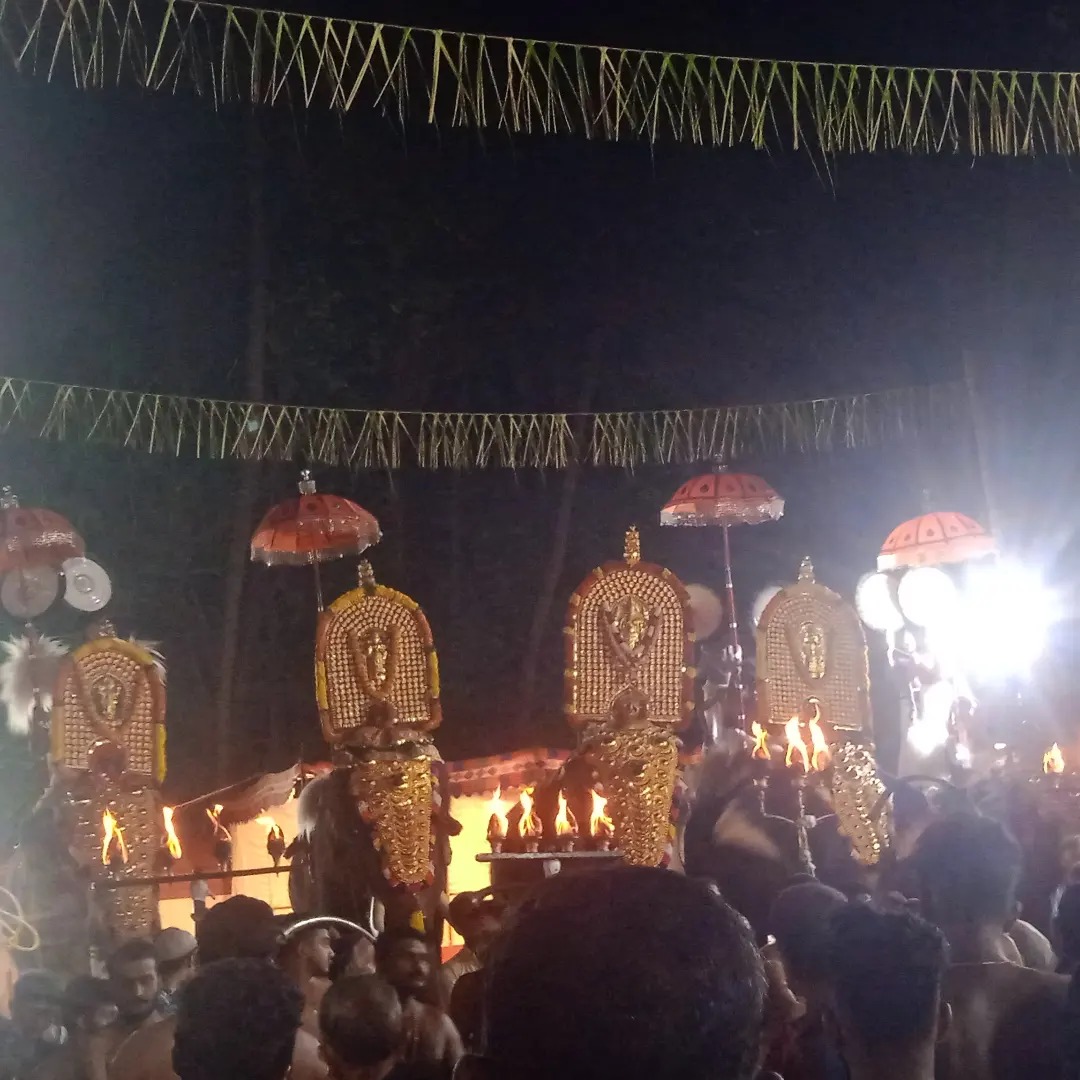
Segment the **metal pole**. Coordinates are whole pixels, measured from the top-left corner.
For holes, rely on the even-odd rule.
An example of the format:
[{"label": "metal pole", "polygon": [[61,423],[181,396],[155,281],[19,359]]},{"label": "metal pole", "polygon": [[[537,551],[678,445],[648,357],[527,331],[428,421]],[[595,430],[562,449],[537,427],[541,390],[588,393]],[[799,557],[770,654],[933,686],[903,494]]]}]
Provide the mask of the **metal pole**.
[{"label": "metal pole", "polygon": [[317,603],[317,610],[320,615],[324,610],[324,604],[319,561],[315,558],[313,565]]},{"label": "metal pole", "polygon": [[746,726],[746,718],[743,696],[742,673],[742,654],[739,642],[737,613],[732,573],[729,534],[729,527],[726,523],[723,527],[723,551],[725,574],[725,588],[728,611],[728,622],[729,638],[733,660],[732,682],[736,696],[736,717],[739,730],[744,730]]},{"label": "metal pole", "polygon": [[217,873],[195,873],[180,875],[161,875],[150,877],[131,878],[121,877],[100,879],[94,883],[96,888],[107,889],[122,889],[130,887],[176,883],[189,883],[201,880],[208,881],[224,881],[235,878],[260,876],[290,871],[290,864],[284,864],[279,867],[267,867],[228,871],[221,871]]}]

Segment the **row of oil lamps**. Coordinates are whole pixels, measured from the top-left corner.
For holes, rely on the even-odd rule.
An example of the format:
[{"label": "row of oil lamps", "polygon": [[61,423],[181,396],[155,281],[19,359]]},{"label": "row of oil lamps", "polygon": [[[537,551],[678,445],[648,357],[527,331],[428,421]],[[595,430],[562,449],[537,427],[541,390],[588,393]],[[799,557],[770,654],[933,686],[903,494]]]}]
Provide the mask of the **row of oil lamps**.
[{"label": "row of oil lamps", "polygon": [[[130,854],[123,827],[111,809],[107,807],[102,813],[102,833],[101,864],[117,873],[129,862]],[[158,859],[166,872],[171,872],[174,864],[183,856],[183,849],[174,824],[175,808],[166,806],[162,808],[163,836]],[[214,856],[223,873],[232,868],[232,835],[221,821],[222,805],[216,804],[205,811],[214,831]],[[257,824],[267,828],[267,850],[275,868],[279,866],[287,847],[283,831],[270,815],[263,815],[255,819]]]},{"label": "row of oil lamps", "polygon": [[[535,787],[521,790],[518,801],[521,813],[516,825],[517,837],[526,853],[537,853],[544,840],[544,825],[534,806]],[[607,800],[593,788],[590,792],[591,806],[588,837],[590,850],[609,851],[615,836],[614,824],[607,812]],[[510,835],[509,813],[513,804],[502,799],[501,784],[488,804],[490,814],[487,832],[487,838],[493,854],[500,854]],[[544,846],[561,853],[572,853],[579,843],[579,828],[575,816],[568,806],[565,793],[559,791],[554,842]]]}]

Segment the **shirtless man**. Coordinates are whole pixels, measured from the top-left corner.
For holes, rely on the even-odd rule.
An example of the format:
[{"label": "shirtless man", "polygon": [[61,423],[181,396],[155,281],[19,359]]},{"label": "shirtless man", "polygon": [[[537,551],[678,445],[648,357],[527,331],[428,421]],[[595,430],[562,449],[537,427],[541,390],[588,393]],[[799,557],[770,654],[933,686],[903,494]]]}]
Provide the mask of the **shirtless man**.
[{"label": "shirtless man", "polygon": [[449,1080],[458,1061],[463,1055],[462,1041],[453,1023],[445,1012],[420,1000],[431,980],[432,968],[429,945],[423,935],[413,930],[386,931],[376,940],[376,961],[378,973],[397,992],[403,1008],[404,1038],[402,1061],[411,1077],[421,1076],[435,1080]]},{"label": "shirtless man", "polygon": [[[272,960],[278,950],[278,928],[271,908],[265,902],[246,896],[237,896],[212,907],[196,926],[200,965],[205,966],[218,960],[234,958]],[[109,1080],[176,1080],[172,1060],[176,1021],[175,1015],[139,1031],[125,1042],[112,1062],[108,1074]],[[317,1040],[302,1030],[296,1033],[291,1072],[292,1080],[326,1080],[326,1067],[319,1057]]]},{"label": "shirtless man", "polygon": [[313,925],[294,933],[281,948],[278,957],[278,965],[293,978],[304,997],[305,1003],[301,1028],[317,1039],[320,1035],[318,1012],[321,1001],[330,985],[330,969],[333,958],[333,945],[330,931],[324,926]]},{"label": "shirtless man", "polygon": [[950,943],[950,963],[943,985],[944,997],[952,1008],[953,1023],[938,1053],[938,1080],[990,1080],[1006,1076],[1048,1077],[1061,1075],[1060,1032],[1068,980],[1060,976],[1023,967],[1005,928],[1012,922],[1022,862],[1019,846],[998,822],[971,814],[961,814],[932,823],[918,840],[912,858],[920,892],[923,914],[938,925]]}]

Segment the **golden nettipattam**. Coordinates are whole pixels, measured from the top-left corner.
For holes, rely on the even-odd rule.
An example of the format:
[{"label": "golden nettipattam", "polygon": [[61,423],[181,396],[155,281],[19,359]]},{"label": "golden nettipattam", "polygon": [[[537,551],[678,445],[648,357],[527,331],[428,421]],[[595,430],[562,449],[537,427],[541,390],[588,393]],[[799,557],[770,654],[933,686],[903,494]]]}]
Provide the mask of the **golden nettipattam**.
[{"label": "golden nettipattam", "polygon": [[642,561],[637,528],[627,531],[623,561],[607,563],[593,571],[572,596],[567,620],[566,713],[581,740],[582,751],[594,760],[605,789],[616,832],[616,844],[628,863],[656,866],[667,862],[674,831],[671,818],[678,773],[678,732],[687,724],[693,707],[693,635],[689,596],[680,581],[668,569]]}]

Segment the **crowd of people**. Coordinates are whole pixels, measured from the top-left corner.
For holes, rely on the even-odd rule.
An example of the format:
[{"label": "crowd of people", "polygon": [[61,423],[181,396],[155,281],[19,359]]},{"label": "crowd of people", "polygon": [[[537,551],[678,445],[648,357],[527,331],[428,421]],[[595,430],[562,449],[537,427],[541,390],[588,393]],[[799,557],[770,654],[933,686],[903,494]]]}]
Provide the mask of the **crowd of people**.
[{"label": "crowd of people", "polygon": [[166,929],[154,941],[128,940],[109,959],[107,980],[81,976],[64,986],[46,972],[25,972],[15,987],[10,1019],[0,1031],[0,1080],[448,1080],[751,1080],[779,1075],[789,1080],[1080,1080],[1080,884],[1068,878],[1055,896],[1054,944],[1020,918],[1015,898],[1022,868],[1021,849],[998,822],[972,814],[934,821],[922,834],[909,860],[905,891],[849,897],[810,878],[793,879],[774,899],[766,926],[753,929],[711,883],[668,871],[625,867],[560,874],[507,905],[485,894],[457,897],[449,912],[467,947],[440,967],[428,939],[414,930],[336,936],[318,921],[302,920],[288,927],[260,900],[239,895],[210,907],[192,934]]}]

